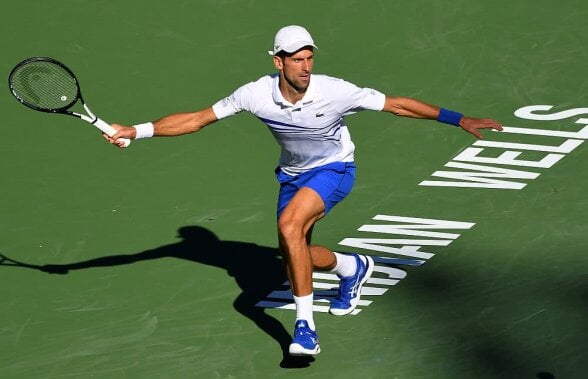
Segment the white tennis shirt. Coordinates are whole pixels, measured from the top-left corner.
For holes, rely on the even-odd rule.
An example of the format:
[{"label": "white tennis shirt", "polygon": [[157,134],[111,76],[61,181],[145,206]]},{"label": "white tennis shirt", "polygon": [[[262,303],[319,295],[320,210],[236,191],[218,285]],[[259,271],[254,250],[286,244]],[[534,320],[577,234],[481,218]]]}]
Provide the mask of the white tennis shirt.
[{"label": "white tennis shirt", "polygon": [[323,75],[312,74],[305,96],[295,104],[288,102],[282,95],[278,86],[279,76],[275,74],[262,77],[256,81],[243,85],[230,95],[214,104],[212,108],[217,118],[221,119],[245,111],[252,113],[267,125],[281,147],[280,168],[287,174],[296,175],[316,167],[337,161],[350,162],[354,160],[354,145],[344,121],[344,116],[363,110],[382,110],[385,102],[385,95],[373,89],[359,87],[343,80]]}]

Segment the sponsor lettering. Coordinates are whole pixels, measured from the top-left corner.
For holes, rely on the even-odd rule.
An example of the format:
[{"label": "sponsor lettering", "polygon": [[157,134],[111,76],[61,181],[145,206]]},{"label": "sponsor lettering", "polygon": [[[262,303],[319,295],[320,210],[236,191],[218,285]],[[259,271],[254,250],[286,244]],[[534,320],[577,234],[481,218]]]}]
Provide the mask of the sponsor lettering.
[{"label": "sponsor lettering", "polygon": [[[362,235],[344,238],[338,244],[346,248],[352,247],[354,252],[371,255],[375,263],[374,272],[363,287],[361,293],[361,299],[357,307],[351,314],[357,314],[373,303],[377,297],[385,294],[391,288],[407,277],[406,267],[419,267],[434,256],[433,252],[420,250],[423,246],[430,247],[449,245],[461,235],[454,231],[467,230],[473,227],[475,223],[443,220],[384,215],[377,215],[372,219],[380,222],[363,225],[356,230]],[[315,312],[328,312],[330,299],[337,295],[339,278],[335,274],[323,272],[314,272],[313,277],[314,299],[313,308]],[[272,292],[262,301],[255,305],[259,307],[294,310],[295,306],[287,280],[281,288]],[[384,238],[389,236],[394,236],[397,238]]]},{"label": "sponsor lettering", "polygon": [[[553,137],[559,140],[549,145],[479,140],[461,152],[444,166],[449,168],[458,169],[462,171],[446,170],[435,171],[432,176],[438,178],[451,179],[449,180],[425,180],[418,184],[424,186],[451,187],[463,187],[493,189],[508,189],[521,190],[527,185],[527,181],[540,177],[541,171],[535,169],[549,169],[562,159],[581,145],[588,137],[588,118],[580,118],[575,121],[581,128],[577,131],[565,131],[542,129],[512,127],[506,126],[501,133]],[[533,105],[519,108],[514,113],[517,118],[538,121],[550,121],[561,120],[588,114],[588,108],[577,108],[551,113],[543,113],[551,110],[554,106],[548,105]],[[540,159],[532,160],[518,158],[525,151],[532,151],[544,153]],[[488,148],[505,150],[497,156],[488,157]],[[503,166],[516,166],[517,168],[507,168]],[[520,167],[533,169],[529,171]]]}]

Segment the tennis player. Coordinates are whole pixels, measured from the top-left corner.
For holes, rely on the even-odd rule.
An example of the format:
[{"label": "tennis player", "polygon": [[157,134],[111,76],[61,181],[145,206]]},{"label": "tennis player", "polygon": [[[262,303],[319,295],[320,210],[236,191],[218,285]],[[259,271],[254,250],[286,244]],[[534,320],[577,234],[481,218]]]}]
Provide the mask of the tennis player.
[{"label": "tennis player", "polygon": [[115,124],[116,134],[111,137],[105,136],[108,141],[122,148],[120,138],[140,139],[155,136],[175,136],[196,132],[218,120],[246,111],[256,115],[269,129],[281,147],[281,156],[275,173],[280,186],[277,209],[279,247],[285,263],[296,307],[296,317],[292,342],[288,348],[291,355],[316,355],[321,351],[313,317],[313,299],[312,270],[335,272],[341,280],[338,294],[331,302],[330,313],[339,316],[351,313],[359,302],[362,287],[372,273],[374,266],[373,259],[365,255],[337,253],[323,246],[311,245],[311,236],[315,223],[327,215],[332,208],[350,193],[355,178],[354,147],[344,117],[362,110],[384,111],[400,116],[435,120],[460,127],[478,138],[482,138],[481,129],[502,129],[497,120],[466,117],[459,113],[405,97],[390,97],[374,89],[362,88],[341,79],[313,73],[314,53],[317,48],[312,37],[304,27],[293,25],[281,28],[275,36],[272,55],[277,73],[264,76],[237,89],[229,96],[198,112],[173,114],[154,121],[128,127]]}]

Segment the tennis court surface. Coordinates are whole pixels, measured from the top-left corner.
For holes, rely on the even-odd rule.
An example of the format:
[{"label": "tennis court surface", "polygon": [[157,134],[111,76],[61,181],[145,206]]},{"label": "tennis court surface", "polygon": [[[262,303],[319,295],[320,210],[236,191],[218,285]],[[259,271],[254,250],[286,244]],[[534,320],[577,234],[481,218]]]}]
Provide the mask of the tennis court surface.
[{"label": "tennis court surface", "polygon": [[294,3],[263,1],[111,1],[14,1],[3,6],[0,71],[7,77],[13,66],[28,56],[50,56],[65,62],[78,76],[86,100],[96,114],[107,121],[132,124],[209,106],[241,85],[275,69],[268,54],[276,30],[287,24],[306,25],[317,43],[315,70],[393,95],[413,97],[473,116],[497,118],[507,127],[503,133],[487,132],[483,143],[449,125],[364,112],[346,118],[356,147],[358,175],[353,193],[316,227],[313,241],[341,251],[356,251],[375,256],[378,267],[355,314],[337,319],[324,311],[337,283],[330,275],[315,276],[316,316],[322,351],[314,361],[286,358],[282,349],[289,343],[294,317],[275,238],[275,201],[277,189],[273,172],[279,151],[269,131],[249,113],[218,122],[197,135],[139,141],[123,152],[107,144],[93,127],[71,117],[34,112],[16,103],[5,86],[0,101],[4,121],[0,131],[0,172],[3,178],[0,208],[1,299],[0,378],[312,378],[485,379],[579,379],[588,377],[588,257],[588,179],[586,173],[588,127],[586,2],[571,0],[553,1],[302,1]]}]

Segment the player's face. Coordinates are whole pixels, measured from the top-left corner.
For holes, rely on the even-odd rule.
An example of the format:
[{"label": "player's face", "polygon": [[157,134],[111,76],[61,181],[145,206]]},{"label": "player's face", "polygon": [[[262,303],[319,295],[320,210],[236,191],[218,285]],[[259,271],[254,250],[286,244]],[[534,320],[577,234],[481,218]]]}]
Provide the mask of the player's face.
[{"label": "player's face", "polygon": [[281,72],[285,81],[298,92],[305,92],[309,85],[311,73],[312,73],[314,61],[313,62],[314,54],[312,48],[305,48],[293,54],[293,55],[281,58],[276,58],[275,65]]}]

